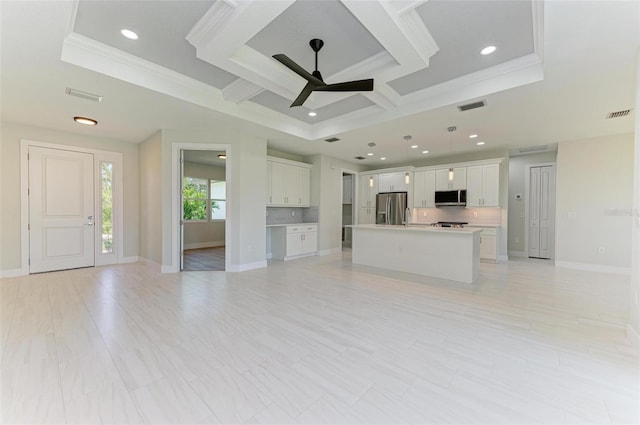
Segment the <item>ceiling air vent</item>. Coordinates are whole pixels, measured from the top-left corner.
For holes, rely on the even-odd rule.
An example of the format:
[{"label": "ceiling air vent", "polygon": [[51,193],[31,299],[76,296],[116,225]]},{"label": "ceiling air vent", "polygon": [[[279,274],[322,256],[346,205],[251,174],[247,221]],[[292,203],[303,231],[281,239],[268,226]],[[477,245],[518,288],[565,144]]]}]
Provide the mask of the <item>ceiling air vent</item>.
[{"label": "ceiling air vent", "polygon": [[360,156],[355,156],[357,157],[353,157],[358,160],[363,160],[367,158]]},{"label": "ceiling air vent", "polygon": [[334,137],[332,137],[324,140],[327,142],[332,143],[340,140],[341,139]]},{"label": "ceiling air vent", "polygon": [[460,112],[467,111],[473,109],[480,108],[486,106],[486,102],[487,101],[483,100],[481,101],[475,102],[463,105],[461,105],[457,106]]},{"label": "ceiling air vent", "polygon": [[627,109],[625,110],[614,112],[609,113],[606,118],[607,119],[619,118],[628,116],[629,115],[631,111],[630,109]]},{"label": "ceiling air vent", "polygon": [[65,93],[69,95],[84,99],[86,100],[90,100],[96,102],[101,102],[103,98],[102,96],[70,88],[66,88],[66,89]]}]

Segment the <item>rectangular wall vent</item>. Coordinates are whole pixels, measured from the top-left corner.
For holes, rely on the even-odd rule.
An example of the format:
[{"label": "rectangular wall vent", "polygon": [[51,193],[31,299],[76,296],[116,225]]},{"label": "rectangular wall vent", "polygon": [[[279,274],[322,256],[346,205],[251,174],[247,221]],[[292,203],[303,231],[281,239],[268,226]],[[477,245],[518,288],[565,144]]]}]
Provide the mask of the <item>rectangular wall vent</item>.
[{"label": "rectangular wall vent", "polygon": [[523,148],[519,148],[518,151],[520,153],[529,153],[534,152],[545,151],[548,149],[548,145],[539,145],[541,146],[536,146]]},{"label": "rectangular wall vent", "polygon": [[475,102],[463,105],[459,105],[458,108],[461,112],[486,106],[486,102],[487,101],[483,100],[481,101]]},{"label": "rectangular wall vent", "polygon": [[96,102],[101,102],[103,98],[102,96],[70,88],[66,88],[66,89],[65,93],[69,95],[88,100]]},{"label": "rectangular wall vent", "polygon": [[363,160],[366,158],[361,156],[357,156],[353,158],[355,158],[355,159],[359,160]]},{"label": "rectangular wall vent", "polygon": [[631,111],[632,110],[629,109],[620,111],[614,112],[612,112],[607,115],[606,119],[611,119],[616,118],[625,117],[629,115]]},{"label": "rectangular wall vent", "polygon": [[340,140],[341,139],[334,137],[332,137],[324,140],[327,142],[332,143]]}]

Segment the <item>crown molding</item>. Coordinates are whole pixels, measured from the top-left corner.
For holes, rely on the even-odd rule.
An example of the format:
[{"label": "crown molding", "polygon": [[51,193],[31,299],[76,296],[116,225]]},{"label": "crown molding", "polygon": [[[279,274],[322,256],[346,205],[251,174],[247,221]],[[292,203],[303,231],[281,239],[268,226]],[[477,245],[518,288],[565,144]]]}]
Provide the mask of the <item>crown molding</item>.
[{"label": "crown molding", "polygon": [[227,101],[235,103],[241,103],[263,92],[263,88],[240,78],[239,78],[222,89],[223,98]]}]

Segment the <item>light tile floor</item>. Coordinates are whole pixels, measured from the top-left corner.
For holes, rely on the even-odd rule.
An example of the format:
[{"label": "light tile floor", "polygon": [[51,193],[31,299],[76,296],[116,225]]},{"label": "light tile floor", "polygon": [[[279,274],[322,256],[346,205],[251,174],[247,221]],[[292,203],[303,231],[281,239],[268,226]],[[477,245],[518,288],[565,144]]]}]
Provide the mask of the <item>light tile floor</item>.
[{"label": "light tile floor", "polygon": [[353,266],[348,254],[271,263],[268,268],[241,273],[205,272],[162,274],[142,264],[84,269],[0,280],[1,423],[30,423],[296,424],[335,424],[460,423],[478,424],[639,423],[640,388],[638,353],[625,339],[629,278],[561,269],[542,261],[521,260],[498,265],[481,264],[481,281],[473,286]]}]

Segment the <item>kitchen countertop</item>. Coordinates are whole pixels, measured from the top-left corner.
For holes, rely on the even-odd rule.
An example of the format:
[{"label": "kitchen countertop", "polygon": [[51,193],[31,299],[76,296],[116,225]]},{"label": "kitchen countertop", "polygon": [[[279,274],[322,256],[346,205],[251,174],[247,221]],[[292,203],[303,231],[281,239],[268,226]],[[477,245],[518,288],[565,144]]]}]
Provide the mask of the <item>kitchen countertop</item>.
[{"label": "kitchen countertop", "polygon": [[482,231],[480,229],[458,228],[436,227],[432,227],[428,225],[411,225],[407,226],[403,225],[368,224],[367,224],[360,225],[350,225],[345,227],[351,227],[357,229],[391,230],[407,232],[428,232],[441,233],[464,234],[471,234]]},{"label": "kitchen countertop", "polygon": [[[469,224],[464,224],[464,227],[476,227],[493,228],[497,228],[501,227],[501,225],[493,224],[485,224],[467,223]],[[431,226],[432,223],[410,223],[410,226],[422,226],[426,227]]]},{"label": "kitchen countertop", "polygon": [[316,225],[319,223],[315,222],[310,222],[308,223],[297,223],[277,224],[267,224],[266,227],[281,227],[292,226],[301,225],[299,226],[306,225]]}]

